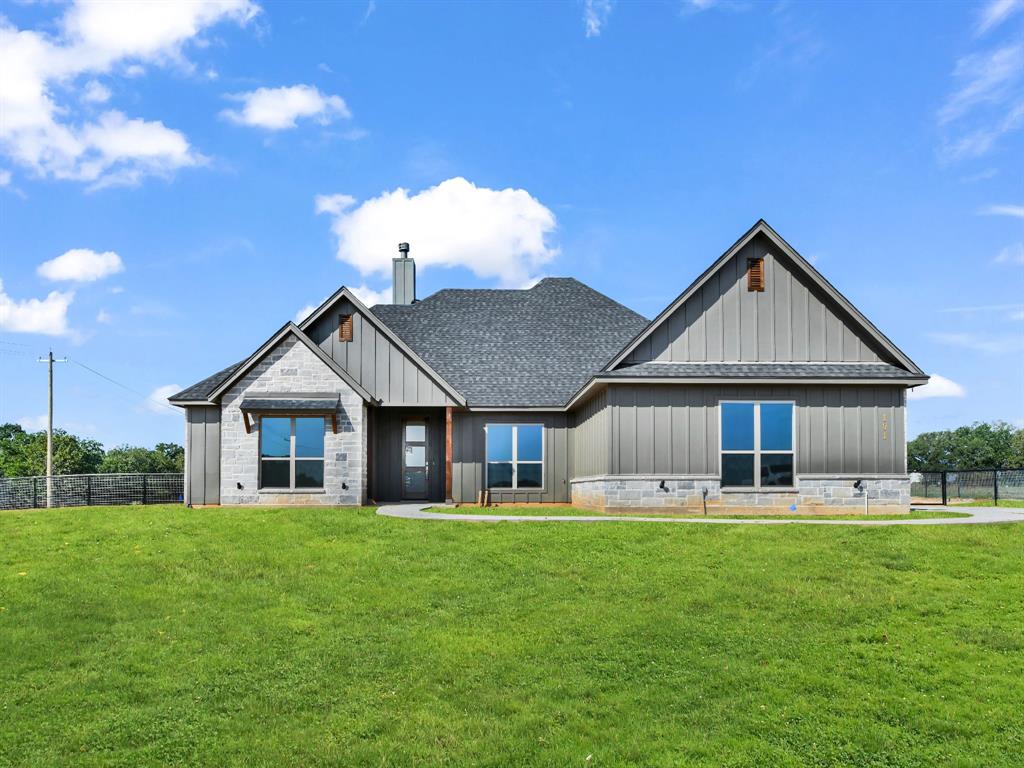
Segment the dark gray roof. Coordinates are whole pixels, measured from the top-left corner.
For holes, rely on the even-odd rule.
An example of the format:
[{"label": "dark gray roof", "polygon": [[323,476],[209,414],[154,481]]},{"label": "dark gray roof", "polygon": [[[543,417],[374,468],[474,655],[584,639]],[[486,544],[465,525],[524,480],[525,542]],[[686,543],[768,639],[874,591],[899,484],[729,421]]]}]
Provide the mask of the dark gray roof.
[{"label": "dark gray roof", "polygon": [[377,305],[370,310],[475,407],[561,407],[564,403],[649,323],[644,317],[572,278],[546,278],[529,290],[477,289],[445,289],[411,305]]},{"label": "dark gray roof", "polygon": [[314,411],[318,412],[333,411],[337,409],[340,399],[337,395],[332,397],[304,398],[245,398],[240,405],[240,410],[246,411],[279,412],[289,412]]},{"label": "dark gray roof", "polygon": [[206,401],[211,393],[233,373],[245,361],[240,361],[186,388],[168,399],[172,401]]},{"label": "dark gray roof", "polygon": [[918,379],[922,376],[886,363],[693,363],[648,362],[601,373],[597,378],[700,378],[709,377],[720,378],[841,379],[845,378],[896,379]]}]

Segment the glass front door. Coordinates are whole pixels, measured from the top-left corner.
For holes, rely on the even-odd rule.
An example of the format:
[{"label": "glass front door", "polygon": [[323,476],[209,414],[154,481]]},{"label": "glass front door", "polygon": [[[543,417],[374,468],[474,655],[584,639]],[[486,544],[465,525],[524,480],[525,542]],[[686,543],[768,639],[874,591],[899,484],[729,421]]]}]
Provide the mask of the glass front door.
[{"label": "glass front door", "polygon": [[404,424],[403,435],[402,499],[425,499],[427,495],[428,482],[427,471],[427,429],[425,421],[409,421]]}]

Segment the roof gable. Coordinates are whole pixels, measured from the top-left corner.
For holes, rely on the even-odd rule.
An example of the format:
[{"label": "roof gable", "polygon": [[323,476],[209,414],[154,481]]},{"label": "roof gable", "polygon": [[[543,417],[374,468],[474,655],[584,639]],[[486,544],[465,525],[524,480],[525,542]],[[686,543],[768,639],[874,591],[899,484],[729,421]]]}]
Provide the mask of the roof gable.
[{"label": "roof gable", "polygon": [[[299,324],[300,329],[332,359],[384,404],[427,405],[466,405],[465,397],[377,316],[372,312],[344,285]],[[354,316],[352,342],[337,342],[337,314],[350,314]]]},{"label": "roof gable", "polygon": [[[892,363],[916,375],[924,373],[762,219],[738,240],[653,321],[612,359],[605,371],[652,361],[679,363],[704,362],[845,362]],[[748,258],[764,258],[765,291],[748,291],[745,277]]]},{"label": "roof gable", "polygon": [[208,399],[215,402],[218,398],[254,367],[286,338],[293,336],[300,342],[366,401],[373,401],[373,396],[315,344],[293,322],[288,322],[255,352],[232,371],[230,375],[226,378],[209,393]]}]

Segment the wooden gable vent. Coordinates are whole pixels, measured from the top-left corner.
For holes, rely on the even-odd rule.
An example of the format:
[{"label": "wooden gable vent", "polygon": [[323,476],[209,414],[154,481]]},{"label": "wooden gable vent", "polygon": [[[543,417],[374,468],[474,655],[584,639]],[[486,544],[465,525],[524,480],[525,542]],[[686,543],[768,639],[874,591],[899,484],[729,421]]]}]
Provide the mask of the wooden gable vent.
[{"label": "wooden gable vent", "polygon": [[341,314],[339,317],[339,326],[338,337],[339,341],[349,342],[353,341],[353,315],[349,314]]},{"label": "wooden gable vent", "polygon": [[747,280],[748,291],[764,292],[765,286],[764,258],[748,259]]}]

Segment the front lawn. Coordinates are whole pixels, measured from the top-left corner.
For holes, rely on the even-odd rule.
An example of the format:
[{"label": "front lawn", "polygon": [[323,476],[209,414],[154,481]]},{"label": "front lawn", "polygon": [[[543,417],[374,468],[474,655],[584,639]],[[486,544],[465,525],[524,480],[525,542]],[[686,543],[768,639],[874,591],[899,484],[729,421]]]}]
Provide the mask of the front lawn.
[{"label": "front lawn", "polygon": [[490,525],[383,518],[366,509],[187,509],[163,507],[0,512],[0,765],[289,765],[728,766],[1018,766],[1024,749],[1024,528],[1013,525],[915,527],[638,525]]},{"label": "front lawn", "polygon": [[561,505],[512,505],[483,506],[463,505],[453,507],[431,507],[430,511],[453,514],[471,514],[475,515],[556,517],[573,516],[598,516],[627,517],[631,515],[642,517],[658,517],[692,519],[726,519],[825,520],[896,520],[962,518],[971,517],[969,513],[941,510],[916,509],[904,514],[870,514],[820,515],[782,514],[767,515],[747,514],[713,514],[704,516],[699,509],[669,512],[645,511],[632,513],[625,509],[619,512],[603,512]]}]

